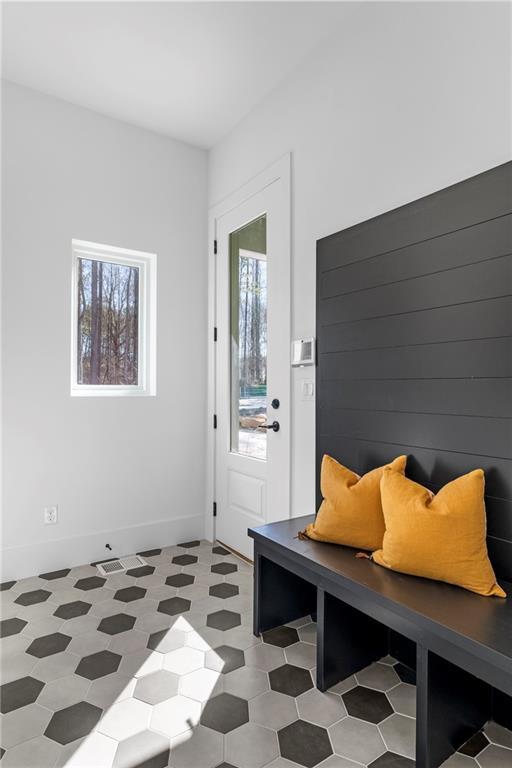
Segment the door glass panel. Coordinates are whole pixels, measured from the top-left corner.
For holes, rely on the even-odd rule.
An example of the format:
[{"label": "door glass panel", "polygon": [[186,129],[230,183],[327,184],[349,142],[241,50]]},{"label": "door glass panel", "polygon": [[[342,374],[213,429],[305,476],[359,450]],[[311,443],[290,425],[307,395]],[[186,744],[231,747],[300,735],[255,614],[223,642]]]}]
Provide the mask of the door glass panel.
[{"label": "door glass panel", "polygon": [[267,459],[267,431],[261,427],[266,421],[267,399],[267,271],[266,248],[266,214],[230,234],[230,319],[231,357],[231,451],[257,459]]}]

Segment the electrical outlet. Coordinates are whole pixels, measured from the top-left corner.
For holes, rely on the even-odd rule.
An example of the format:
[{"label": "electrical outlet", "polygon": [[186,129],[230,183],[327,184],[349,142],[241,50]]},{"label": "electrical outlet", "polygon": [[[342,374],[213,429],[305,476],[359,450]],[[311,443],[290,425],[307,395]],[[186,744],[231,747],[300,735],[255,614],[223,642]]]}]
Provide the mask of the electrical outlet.
[{"label": "electrical outlet", "polygon": [[44,508],[44,523],[48,525],[53,524],[57,524],[58,520],[58,506],[48,507]]}]

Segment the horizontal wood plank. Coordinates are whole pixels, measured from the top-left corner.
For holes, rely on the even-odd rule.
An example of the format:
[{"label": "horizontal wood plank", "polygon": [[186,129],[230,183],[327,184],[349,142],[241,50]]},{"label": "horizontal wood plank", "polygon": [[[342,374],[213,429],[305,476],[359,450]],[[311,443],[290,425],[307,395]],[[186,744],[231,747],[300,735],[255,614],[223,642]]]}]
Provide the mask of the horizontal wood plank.
[{"label": "horizontal wood plank", "polygon": [[353,262],[426,240],[508,214],[512,213],[512,161],[410,203],[343,230],[318,241],[319,267],[320,272],[339,265],[339,251],[342,246],[347,263]]},{"label": "horizontal wood plank", "polygon": [[487,532],[489,536],[512,541],[512,500],[508,499],[496,498],[487,495],[486,500],[487,522]]},{"label": "horizontal wood plank", "polygon": [[[511,543],[508,541],[488,536],[487,540],[487,544],[489,556],[494,568],[497,578],[510,582],[512,577]],[[508,593],[508,598],[512,597],[512,593],[509,588]]]},{"label": "horizontal wood plank", "polygon": [[[477,454],[461,453],[434,448],[419,447],[397,442],[377,442],[360,438],[347,438],[333,434],[322,436],[323,451],[358,473],[363,474],[378,466],[384,465],[399,455],[407,455],[407,476],[432,490],[436,491],[451,480],[476,468],[483,468],[486,476],[486,493],[496,501],[495,508],[502,499],[507,503],[512,501],[512,463],[510,459],[481,456]],[[504,524],[499,523],[493,535],[503,536]],[[509,523],[512,527],[512,515]]]},{"label": "horizontal wood plank", "polygon": [[474,301],[486,300],[512,294],[512,254],[504,257],[452,270],[419,277],[407,281],[372,288],[362,291],[332,298],[324,298],[320,295],[321,304],[318,308],[318,319],[320,326],[375,317],[381,317]]},{"label": "horizontal wood plank", "polygon": [[321,408],[326,411],[340,407],[347,409],[374,411],[407,412],[512,418],[512,406],[511,383],[509,379],[468,378],[448,379],[419,379],[414,381],[395,379],[382,380],[366,379],[355,380],[345,379],[332,379],[323,382]]},{"label": "horizontal wood plank", "polygon": [[344,252],[340,252],[340,266],[320,274],[320,295],[325,298],[349,293],[396,282],[408,280],[415,277],[445,271],[477,262],[507,255],[512,252],[512,215],[508,215],[439,237],[379,256],[350,264],[344,264]]},{"label": "horizontal wood plank", "polygon": [[476,340],[417,346],[362,350],[319,355],[319,382],[344,379],[398,379],[483,378],[512,377],[512,337],[507,338]]},{"label": "horizontal wood plank", "polygon": [[507,419],[490,419],[483,417],[473,417],[421,414],[403,414],[379,412],[333,410],[327,412],[320,408],[320,435],[333,434],[348,437],[397,442],[443,450],[507,458],[512,459],[512,428],[511,421]]},{"label": "horizontal wood plank", "polygon": [[323,327],[318,344],[318,352],[327,352],[395,346],[416,345],[461,340],[489,338],[509,335],[511,331],[512,303],[512,296],[465,303],[444,307],[391,315],[385,317],[344,322]]}]

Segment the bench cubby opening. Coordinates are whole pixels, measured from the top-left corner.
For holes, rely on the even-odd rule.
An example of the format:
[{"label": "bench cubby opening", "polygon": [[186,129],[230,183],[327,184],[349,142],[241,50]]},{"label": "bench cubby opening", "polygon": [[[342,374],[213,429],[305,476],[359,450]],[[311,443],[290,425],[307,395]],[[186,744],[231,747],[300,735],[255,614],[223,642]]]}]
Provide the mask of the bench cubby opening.
[{"label": "bench cubby opening", "polygon": [[295,620],[307,615],[316,615],[317,595],[316,586],[296,573],[294,569],[287,568],[260,554],[255,554],[254,567],[254,634],[258,635],[268,630]]}]

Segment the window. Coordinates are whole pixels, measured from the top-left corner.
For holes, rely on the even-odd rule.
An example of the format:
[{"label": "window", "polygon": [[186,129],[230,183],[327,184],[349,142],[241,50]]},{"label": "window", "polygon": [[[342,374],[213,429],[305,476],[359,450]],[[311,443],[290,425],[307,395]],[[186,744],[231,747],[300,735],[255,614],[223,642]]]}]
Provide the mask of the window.
[{"label": "window", "polygon": [[75,396],[155,395],[156,255],[73,240],[71,394]]},{"label": "window", "polygon": [[267,221],[265,214],[230,235],[231,328],[231,451],[257,459],[267,459],[267,431],[263,426],[267,419]]}]

